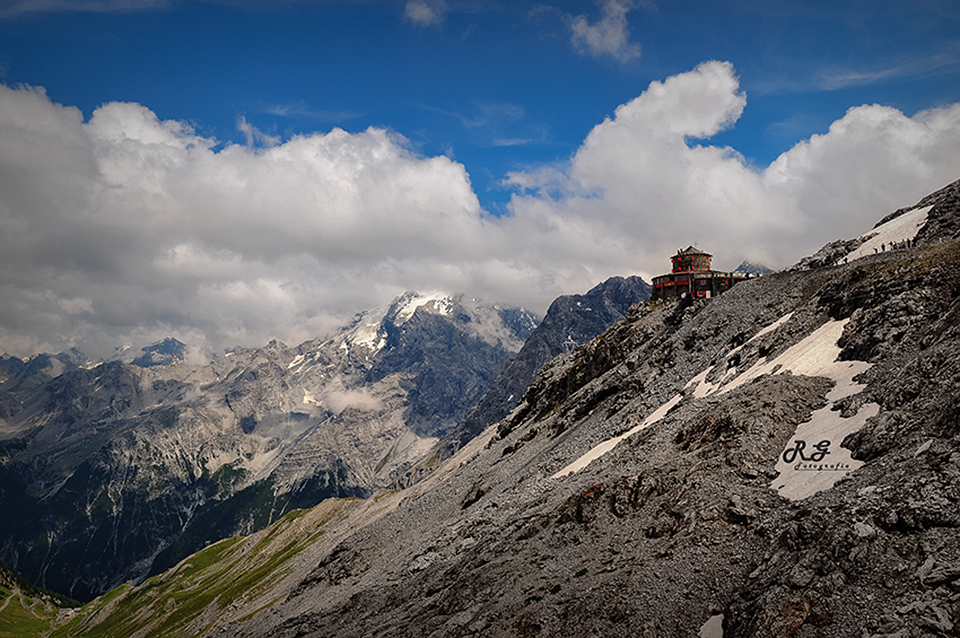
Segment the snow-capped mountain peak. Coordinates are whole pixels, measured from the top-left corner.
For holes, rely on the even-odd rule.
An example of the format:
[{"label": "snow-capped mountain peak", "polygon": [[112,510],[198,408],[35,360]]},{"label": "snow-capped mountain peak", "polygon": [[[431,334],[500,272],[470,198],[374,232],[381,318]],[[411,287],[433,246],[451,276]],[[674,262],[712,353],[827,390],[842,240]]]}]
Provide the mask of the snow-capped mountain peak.
[{"label": "snow-capped mountain peak", "polygon": [[456,297],[442,292],[434,292],[426,294],[422,294],[415,292],[407,292],[395,302],[400,304],[395,313],[393,320],[396,325],[401,325],[412,317],[418,308],[422,308],[426,311],[448,317],[452,315]]}]

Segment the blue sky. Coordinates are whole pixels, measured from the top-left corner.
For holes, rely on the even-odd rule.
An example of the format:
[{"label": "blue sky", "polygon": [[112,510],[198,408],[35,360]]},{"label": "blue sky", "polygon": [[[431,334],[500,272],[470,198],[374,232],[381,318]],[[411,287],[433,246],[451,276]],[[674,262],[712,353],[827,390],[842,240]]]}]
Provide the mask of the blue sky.
[{"label": "blue sky", "polygon": [[[570,157],[592,127],[651,82],[691,69],[709,58],[733,63],[749,102],[737,126],[713,142],[731,145],[757,164],[766,165],[801,139],[823,132],[851,106],[880,102],[908,113],[960,99],[960,22],[949,1],[907,6],[907,2],[801,3],[701,2],[624,4],[624,51],[606,51],[575,42],[571,25],[578,17],[597,27],[605,17],[604,5],[589,2],[543,3],[435,2],[434,18],[412,19],[403,2],[82,2],[24,2],[3,3],[8,16],[0,23],[0,61],[4,83],[42,85],[54,101],[79,107],[87,117],[104,102],[121,101],[142,103],[163,119],[186,120],[202,134],[224,141],[245,142],[237,123],[241,118],[267,135],[281,138],[338,127],[357,132],[376,125],[401,133],[424,155],[447,154],[466,165],[481,201],[495,215],[510,193],[499,185],[506,172]],[[59,8],[88,6],[86,11]]]},{"label": "blue sky", "polygon": [[0,0],[0,120],[1,238],[9,248],[0,287],[11,303],[0,314],[0,349],[19,354],[74,345],[92,350],[174,334],[212,348],[312,337],[357,310],[385,301],[405,288],[457,290],[542,311],[556,294],[581,291],[612,274],[656,276],[678,245],[699,242],[725,268],[747,257],[780,268],[834,238],[859,234],[885,214],[959,177],[960,17],[951,1],[790,2],[700,1],[505,2],[477,0],[320,1]]}]

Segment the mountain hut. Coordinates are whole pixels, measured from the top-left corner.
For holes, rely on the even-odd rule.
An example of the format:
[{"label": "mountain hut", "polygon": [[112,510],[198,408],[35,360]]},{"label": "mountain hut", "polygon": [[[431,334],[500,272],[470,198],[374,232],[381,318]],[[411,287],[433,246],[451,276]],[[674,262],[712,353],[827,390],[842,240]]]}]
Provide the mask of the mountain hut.
[{"label": "mountain hut", "polygon": [[729,273],[711,270],[712,255],[690,246],[679,251],[672,258],[672,272],[653,278],[653,287],[651,299],[675,300],[689,296],[693,298],[707,299],[720,294],[740,281],[751,278],[749,273]]}]

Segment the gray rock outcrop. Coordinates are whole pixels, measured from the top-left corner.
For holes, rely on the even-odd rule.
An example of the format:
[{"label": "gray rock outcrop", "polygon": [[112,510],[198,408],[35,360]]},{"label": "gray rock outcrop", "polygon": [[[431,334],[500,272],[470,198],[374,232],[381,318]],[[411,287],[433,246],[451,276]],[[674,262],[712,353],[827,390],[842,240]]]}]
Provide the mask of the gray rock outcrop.
[{"label": "gray rock outcrop", "polygon": [[[565,353],[597,336],[626,315],[633,304],[650,299],[651,286],[639,276],[613,277],[597,285],[585,294],[565,295],[558,298],[551,304],[541,323],[530,335],[518,353],[511,357],[503,369],[493,380],[481,398],[451,432],[442,438],[428,458],[447,459],[486,428],[504,418],[521,400],[526,389],[534,380],[539,369],[558,355]],[[397,486],[407,486],[429,474],[436,465],[434,461],[429,467],[419,463],[397,480]]]}]

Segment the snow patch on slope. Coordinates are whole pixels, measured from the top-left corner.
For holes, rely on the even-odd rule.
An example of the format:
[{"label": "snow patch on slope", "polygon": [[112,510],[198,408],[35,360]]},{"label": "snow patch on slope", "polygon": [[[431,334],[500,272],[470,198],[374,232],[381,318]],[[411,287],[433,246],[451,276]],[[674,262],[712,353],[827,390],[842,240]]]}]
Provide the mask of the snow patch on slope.
[{"label": "snow patch on slope", "polygon": [[[842,477],[863,465],[863,462],[852,459],[850,451],[838,445],[848,435],[861,429],[868,419],[878,414],[880,406],[874,402],[864,406],[851,418],[842,418],[832,404],[814,412],[810,420],[799,425],[787,448],[777,461],[776,470],[781,474],[770,486],[789,500],[800,500],[831,487]],[[820,451],[826,451],[826,455],[820,456]]]},{"label": "snow patch on slope", "polygon": [[607,440],[599,444],[572,463],[553,475],[553,478],[559,478],[577,472],[615,448],[621,441],[661,420],[668,412],[682,400],[682,394],[677,394],[648,416],[642,423],[623,434]]},{"label": "snow patch on slope", "polygon": [[387,344],[382,324],[388,311],[386,307],[377,309],[365,312],[356,317],[354,325],[336,338],[341,340],[338,349],[343,352],[343,356],[350,356],[351,347],[361,348],[371,354],[379,351]]},{"label": "snow patch on slope", "polygon": [[[709,368],[689,381],[683,391],[692,388],[694,398],[727,393],[760,376],[790,372],[797,375],[831,378],[836,384],[826,397],[830,405],[813,413],[810,420],[799,425],[786,449],[780,455],[777,466],[781,476],[770,486],[788,499],[798,500],[829,488],[838,480],[863,464],[852,459],[849,451],[838,446],[845,436],[860,429],[867,420],[879,413],[879,405],[874,403],[862,406],[855,415],[845,419],[835,407],[837,401],[860,392],[866,387],[855,382],[853,378],[871,368],[871,364],[859,361],[837,361],[841,350],[837,343],[849,319],[830,321],[773,359],[762,358],[741,374],[735,367],[716,383],[705,381],[714,367]],[[661,420],[683,397],[681,392],[662,405],[637,426],[622,435],[606,440],[555,474],[553,479],[577,472],[615,448],[621,441]],[[760,331],[748,343],[779,328],[791,318],[790,313]],[[744,346],[740,346],[728,354],[733,355]]]},{"label": "snow patch on slope", "polygon": [[[684,390],[694,387],[693,396],[697,398],[701,398],[719,391],[721,394],[742,384],[743,380],[732,387],[727,387],[736,379],[737,369],[732,367],[717,384],[705,381],[707,377],[714,370],[715,366],[711,366],[690,380],[684,388]],[[783,325],[792,317],[793,313],[788,313],[760,331],[744,344],[733,349],[726,355],[727,359],[734,355],[747,345],[765,335],[774,331]],[[749,378],[752,378],[759,375],[755,374]],[[764,359],[757,363],[763,363]]]},{"label": "snow patch on slope", "polygon": [[771,486],[783,496],[792,500],[800,500],[832,486],[841,478],[864,463],[852,459],[850,451],[840,447],[840,443],[847,435],[861,429],[867,420],[879,413],[879,405],[873,403],[862,406],[855,415],[845,419],[835,407],[837,401],[860,392],[866,387],[855,382],[853,378],[871,368],[871,364],[860,361],[837,361],[841,350],[837,343],[849,319],[839,321],[830,321],[772,360],[762,359],[738,376],[727,375],[716,384],[704,381],[710,369],[691,380],[690,385],[699,382],[693,393],[697,397],[726,393],[760,376],[790,372],[797,375],[830,378],[837,385],[826,395],[829,405],[813,413],[810,420],[799,425],[788,445],[781,454],[776,468],[781,474]]},{"label": "snow patch on slope", "polygon": [[714,368],[710,368],[690,381],[687,388],[699,381],[693,395],[698,398],[715,394],[724,394],[762,375],[789,372],[797,375],[829,377],[839,384],[830,394],[843,393],[842,396],[834,396],[834,401],[859,391],[863,387],[852,383],[852,377],[868,369],[871,365],[864,362],[835,361],[841,349],[836,345],[848,320],[828,322],[774,359],[763,358],[754,363],[749,369],[737,376],[735,368],[716,384],[704,380]]},{"label": "snow patch on slope", "polygon": [[701,627],[699,633],[699,638],[723,638],[723,628],[722,624],[724,618],[723,614],[711,616]]},{"label": "snow patch on slope", "polygon": [[454,304],[453,300],[448,294],[440,292],[436,292],[425,295],[414,294],[410,296],[406,301],[406,303],[397,310],[395,321],[396,325],[400,325],[413,316],[417,308],[426,307],[443,316],[451,316]]},{"label": "snow patch on slope", "polygon": [[[642,423],[623,434],[604,441],[593,448],[588,452],[553,475],[553,478],[559,478],[579,471],[614,448],[623,440],[661,420],[668,412],[682,400],[683,396],[682,391],[663,404],[647,417]],[[694,386],[694,398],[700,398],[718,390],[718,385],[706,383],[705,379],[714,368],[710,367],[690,380],[684,388],[684,391]],[[761,330],[748,341],[730,352],[728,356],[732,355],[751,342],[775,330],[788,321],[793,313],[789,313]],[[733,368],[732,373],[737,373]]]},{"label": "snow patch on slope", "polygon": [[909,211],[875,228],[861,236],[868,240],[846,256],[846,260],[853,260],[871,254],[882,252],[884,248],[891,249],[891,244],[913,239],[926,222],[927,216],[933,206],[928,206]]},{"label": "snow patch on slope", "polygon": [[379,320],[374,323],[366,323],[357,327],[350,341],[353,345],[363,347],[374,351],[378,351],[386,345],[386,341],[381,332],[381,324]]}]

